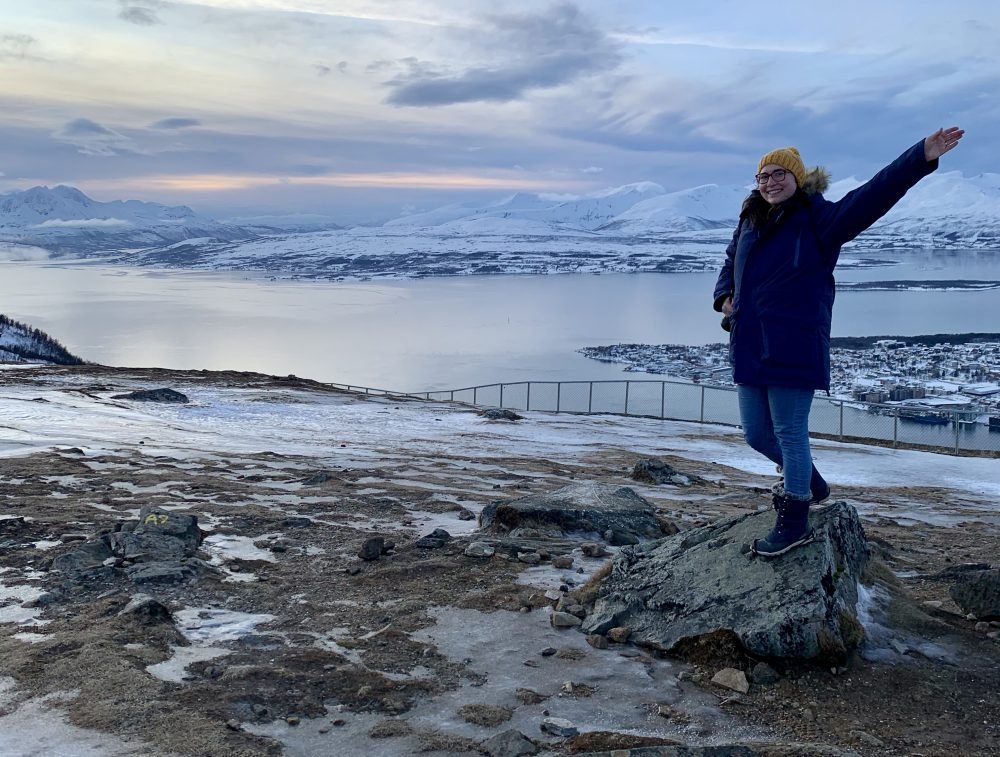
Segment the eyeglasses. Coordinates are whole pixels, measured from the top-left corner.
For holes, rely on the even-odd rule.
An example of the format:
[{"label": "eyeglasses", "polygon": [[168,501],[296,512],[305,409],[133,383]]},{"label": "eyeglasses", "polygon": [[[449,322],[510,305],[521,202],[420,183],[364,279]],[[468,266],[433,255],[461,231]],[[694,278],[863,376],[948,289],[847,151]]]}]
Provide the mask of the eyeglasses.
[{"label": "eyeglasses", "polygon": [[789,172],[783,169],[777,169],[772,172],[763,172],[758,174],[754,177],[758,185],[764,185],[770,180],[780,183],[784,180]]}]

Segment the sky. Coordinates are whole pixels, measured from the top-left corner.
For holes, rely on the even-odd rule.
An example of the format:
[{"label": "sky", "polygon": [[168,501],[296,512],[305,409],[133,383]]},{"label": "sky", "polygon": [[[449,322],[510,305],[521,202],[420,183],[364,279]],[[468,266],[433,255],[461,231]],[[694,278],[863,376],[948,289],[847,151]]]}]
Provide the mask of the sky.
[{"label": "sky", "polygon": [[484,202],[519,191],[578,195],[639,181],[654,181],[670,191],[706,184],[749,183],[761,155],[777,146],[796,145],[809,165],[825,165],[836,178],[865,178],[938,126],[962,125],[968,137],[944,162],[967,175],[1000,171],[1000,4],[992,0],[959,0],[943,5],[922,0],[849,0],[820,4],[785,1],[684,3],[644,0],[550,2],[527,0],[17,0],[0,2],[0,192],[65,182],[99,200],[136,199],[183,205],[219,218],[264,214],[319,213],[347,223],[382,220],[458,201]]}]

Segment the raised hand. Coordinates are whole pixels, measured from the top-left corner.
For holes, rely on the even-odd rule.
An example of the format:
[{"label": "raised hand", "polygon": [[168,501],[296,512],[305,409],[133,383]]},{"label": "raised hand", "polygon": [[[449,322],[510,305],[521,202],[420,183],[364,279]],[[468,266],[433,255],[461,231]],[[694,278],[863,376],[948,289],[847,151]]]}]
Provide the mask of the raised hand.
[{"label": "raised hand", "polygon": [[958,127],[940,128],[924,140],[925,159],[929,162],[938,159],[944,154],[956,147],[965,132]]}]

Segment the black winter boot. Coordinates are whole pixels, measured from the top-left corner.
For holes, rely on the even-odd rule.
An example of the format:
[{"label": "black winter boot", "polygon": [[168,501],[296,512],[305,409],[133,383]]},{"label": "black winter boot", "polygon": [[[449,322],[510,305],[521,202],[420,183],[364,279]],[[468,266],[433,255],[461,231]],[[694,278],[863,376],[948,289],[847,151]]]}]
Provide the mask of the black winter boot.
[{"label": "black winter boot", "polygon": [[785,493],[774,495],[774,506],[777,512],[775,526],[765,538],[755,540],[751,548],[752,554],[762,557],[775,557],[785,553],[796,547],[809,543],[813,538],[813,533],[809,526],[808,513],[811,500],[799,499]]}]

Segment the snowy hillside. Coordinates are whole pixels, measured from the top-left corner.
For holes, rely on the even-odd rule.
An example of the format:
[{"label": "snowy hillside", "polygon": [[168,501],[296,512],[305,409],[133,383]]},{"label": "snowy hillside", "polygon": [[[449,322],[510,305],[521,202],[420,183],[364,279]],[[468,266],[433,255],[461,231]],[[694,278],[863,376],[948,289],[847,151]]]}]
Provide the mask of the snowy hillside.
[{"label": "snowy hillside", "polygon": [[127,247],[141,247],[159,245],[197,237],[209,237],[220,240],[246,239],[254,235],[240,227],[222,223],[196,214],[187,206],[171,206],[134,200],[98,202],[73,187],[60,185],[52,188],[41,186],[0,196],[0,241],[39,246],[58,253],[77,252],[90,252]]},{"label": "snowy hillside", "polygon": [[0,315],[0,363],[51,363],[65,365],[78,365],[84,363],[81,359],[71,354],[58,342],[39,330]]},{"label": "snowy hillside", "polygon": [[[40,247],[61,254],[95,254],[123,264],[222,270],[252,270],[299,278],[356,279],[499,274],[602,272],[684,272],[713,270],[718,266],[749,188],[745,186],[708,184],[671,193],[648,181],[575,197],[520,192],[492,203],[461,202],[396,218],[379,227],[331,228],[329,216],[288,215],[243,219],[249,226],[225,224],[194,214],[190,209],[134,201],[97,203],[71,187],[38,188],[0,198],[0,252],[7,241],[9,257],[22,258]],[[1000,249],[1000,174],[986,174],[969,178],[950,171],[924,178],[888,215],[847,247],[859,251],[935,249]],[[836,201],[861,184],[854,178],[837,181],[826,195]]]}]

